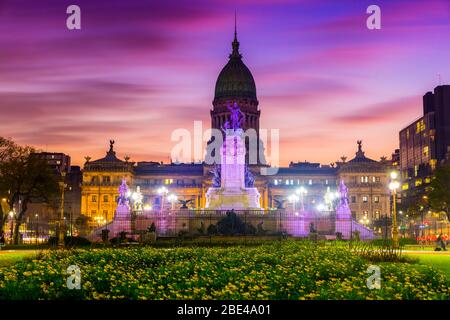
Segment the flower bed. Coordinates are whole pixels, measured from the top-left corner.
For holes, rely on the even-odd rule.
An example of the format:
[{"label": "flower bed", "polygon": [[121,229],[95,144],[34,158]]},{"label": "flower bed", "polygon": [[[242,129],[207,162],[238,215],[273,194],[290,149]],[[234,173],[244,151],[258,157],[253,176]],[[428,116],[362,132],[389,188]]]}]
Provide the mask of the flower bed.
[{"label": "flower bed", "polygon": [[[255,247],[236,246],[227,248],[179,248],[171,249],[137,248],[80,250],[46,252],[37,260],[20,262],[12,266],[0,268],[0,299],[450,299],[447,278],[431,267],[401,263],[380,263],[382,281],[380,290],[369,290],[366,286],[367,268],[371,263],[343,248],[318,247],[307,243],[291,242],[279,242]],[[66,283],[68,276],[66,270],[71,265],[77,265],[81,271],[81,290],[68,290]]]}]

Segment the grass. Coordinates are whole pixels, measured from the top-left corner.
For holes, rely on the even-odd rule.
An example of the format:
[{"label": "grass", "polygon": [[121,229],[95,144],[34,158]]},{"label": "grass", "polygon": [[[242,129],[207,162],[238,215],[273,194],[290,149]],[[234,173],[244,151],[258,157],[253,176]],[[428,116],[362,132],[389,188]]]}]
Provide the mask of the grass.
[{"label": "grass", "polygon": [[437,253],[438,254],[407,254],[408,256],[419,259],[419,263],[433,267],[441,271],[442,272],[450,279],[450,255],[446,255]]},{"label": "grass", "polygon": [[6,251],[0,251],[0,267],[3,266],[8,266],[15,263],[20,261],[26,258],[31,258],[37,254],[37,250],[22,250],[18,251],[14,250],[10,250]]}]

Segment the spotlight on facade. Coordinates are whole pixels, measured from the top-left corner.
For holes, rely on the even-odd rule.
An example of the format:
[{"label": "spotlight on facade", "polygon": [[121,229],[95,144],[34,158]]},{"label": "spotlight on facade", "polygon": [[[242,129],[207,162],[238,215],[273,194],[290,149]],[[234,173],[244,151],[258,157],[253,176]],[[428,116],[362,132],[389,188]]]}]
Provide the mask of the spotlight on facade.
[{"label": "spotlight on facade", "polygon": [[152,206],[148,204],[147,203],[144,207],[144,211],[151,211],[152,210]]}]

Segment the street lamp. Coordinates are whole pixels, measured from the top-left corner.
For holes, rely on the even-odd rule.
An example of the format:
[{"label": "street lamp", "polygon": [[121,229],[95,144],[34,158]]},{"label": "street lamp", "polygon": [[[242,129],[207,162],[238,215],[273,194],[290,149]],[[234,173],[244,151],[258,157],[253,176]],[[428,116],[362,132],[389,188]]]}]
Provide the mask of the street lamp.
[{"label": "street lamp", "polygon": [[305,197],[307,193],[307,189],[304,187],[302,186],[296,190],[296,194],[300,195],[300,201],[301,207],[301,211],[303,211],[305,210],[304,205],[304,195]]},{"label": "street lamp", "polygon": [[331,211],[333,208],[333,201],[340,196],[337,194],[339,193],[335,192],[327,191],[325,194],[324,198],[325,202],[327,205],[329,210]]},{"label": "street lamp", "polygon": [[165,197],[169,191],[168,190],[166,187],[162,186],[163,187],[158,188],[157,193],[161,195],[162,196],[161,207],[160,211],[162,212],[163,210]]},{"label": "street lamp", "polygon": [[10,243],[13,244],[13,234],[14,218],[14,212],[12,209],[9,213],[10,221],[11,221],[10,236]]},{"label": "street lamp", "polygon": [[135,193],[134,191],[131,196],[133,200],[133,206],[135,211],[142,211],[143,207],[143,196],[140,190],[140,188],[138,185]]},{"label": "street lamp", "polygon": [[396,192],[400,185],[398,181],[397,182],[398,174],[395,170],[390,173],[391,182],[389,184],[389,189],[391,190],[392,196],[392,209],[393,207],[392,214],[392,224],[393,232],[392,230],[393,246],[394,248],[398,248],[399,244],[398,233],[397,221],[396,206]]},{"label": "street lamp", "polygon": [[177,199],[177,196],[174,194],[170,194],[168,197],[168,199],[171,203],[171,210],[174,210],[175,203]]},{"label": "street lamp", "polygon": [[288,197],[288,201],[292,203],[293,207],[293,211],[295,211],[295,206],[296,202],[300,201],[299,200],[299,198],[296,194],[292,194]]},{"label": "street lamp", "polygon": [[36,212],[35,217],[36,229],[35,231],[36,245],[38,244],[39,227],[39,216]]},{"label": "street lamp", "polygon": [[360,219],[360,223],[364,225],[365,226],[367,226],[370,222],[370,221],[367,216],[368,215],[364,215],[363,218]]},{"label": "street lamp", "polygon": [[62,228],[63,230],[64,218],[64,196],[66,184],[65,185],[65,180],[66,172],[62,172],[61,175],[61,180],[59,183],[59,185],[61,189],[61,198],[59,226],[58,243],[59,248],[64,246],[64,234]]}]

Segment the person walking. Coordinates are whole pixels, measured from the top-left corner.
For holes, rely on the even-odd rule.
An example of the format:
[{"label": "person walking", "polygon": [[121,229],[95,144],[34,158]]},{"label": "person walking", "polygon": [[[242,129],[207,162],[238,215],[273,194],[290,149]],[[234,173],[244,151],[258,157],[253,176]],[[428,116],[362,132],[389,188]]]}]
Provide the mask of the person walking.
[{"label": "person walking", "polygon": [[5,234],[3,230],[1,230],[0,233],[0,251],[5,244]]},{"label": "person walking", "polygon": [[447,251],[446,246],[446,244],[443,238],[443,236],[441,232],[436,240],[437,244],[437,247],[440,247],[443,251]]}]

